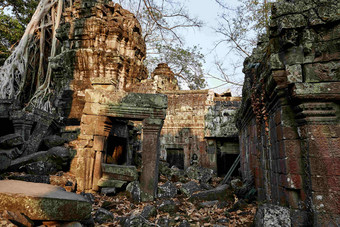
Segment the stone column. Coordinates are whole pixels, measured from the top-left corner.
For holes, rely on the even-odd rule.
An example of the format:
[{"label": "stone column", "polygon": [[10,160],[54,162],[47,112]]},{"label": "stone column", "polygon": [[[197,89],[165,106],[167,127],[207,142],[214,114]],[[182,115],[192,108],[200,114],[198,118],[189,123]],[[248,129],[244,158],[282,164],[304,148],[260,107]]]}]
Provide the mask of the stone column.
[{"label": "stone column", "polygon": [[152,201],[156,197],[158,182],[158,168],[160,152],[160,142],[159,138],[161,129],[163,124],[163,119],[156,119],[148,118],[143,121],[142,157],[142,172],[140,181],[141,183],[142,197],[142,201]]},{"label": "stone column", "polygon": [[92,190],[97,191],[99,190],[98,183],[99,180],[102,176],[102,162],[103,156],[102,154],[104,150],[105,143],[106,137],[104,136],[94,136],[94,141],[93,148],[95,151],[95,157],[93,175],[93,181]]}]

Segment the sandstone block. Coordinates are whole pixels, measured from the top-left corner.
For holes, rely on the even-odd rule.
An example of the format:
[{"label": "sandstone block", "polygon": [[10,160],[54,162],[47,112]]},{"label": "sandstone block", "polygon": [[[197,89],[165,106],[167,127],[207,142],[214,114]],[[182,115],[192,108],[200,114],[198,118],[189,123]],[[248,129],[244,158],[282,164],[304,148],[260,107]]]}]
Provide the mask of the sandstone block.
[{"label": "sandstone block", "polygon": [[89,219],[91,215],[92,207],[90,203],[86,201],[83,197],[74,193],[66,192],[60,187],[44,184],[10,180],[0,181],[0,209],[16,212],[20,212],[28,217],[32,220],[53,220],[68,221],[85,220]]}]

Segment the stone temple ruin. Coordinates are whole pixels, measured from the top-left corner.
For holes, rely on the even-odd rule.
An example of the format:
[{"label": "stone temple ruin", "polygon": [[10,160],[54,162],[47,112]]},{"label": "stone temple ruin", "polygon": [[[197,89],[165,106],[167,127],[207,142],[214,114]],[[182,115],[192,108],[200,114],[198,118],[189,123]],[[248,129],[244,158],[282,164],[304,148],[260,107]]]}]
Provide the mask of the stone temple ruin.
[{"label": "stone temple ruin", "polygon": [[[54,183],[72,191],[93,193],[118,188],[123,188],[130,182],[140,182],[141,200],[150,201],[157,197],[159,169],[165,162],[180,169],[187,169],[193,165],[211,169],[221,177],[226,174],[240,154],[241,158],[240,171],[245,182],[254,184],[259,200],[267,202],[258,209],[256,220],[257,226],[267,226],[271,218],[267,215],[280,213],[278,222],[294,226],[335,226],[340,223],[339,168],[340,164],[339,121],[339,96],[340,92],[339,61],[339,4],[335,1],[281,1],[273,5],[271,25],[268,35],[263,36],[253,53],[244,63],[245,82],[242,97],[232,97],[230,91],[220,95],[208,90],[187,91],[179,89],[176,78],[167,64],[159,64],[149,78],[143,62],[146,54],[146,47],[141,35],[141,27],[134,15],[110,1],[78,0],[73,1],[61,1],[48,5],[49,1],[41,2],[32,20],[40,22],[30,24],[18,46],[23,48],[26,52],[15,51],[0,70],[0,124],[0,171],[24,171],[36,177],[30,181]],[[68,181],[62,181],[56,176],[43,178],[60,170],[68,173]],[[71,164],[65,165],[70,158]]]},{"label": "stone temple ruin", "polygon": [[[4,164],[1,170],[14,170],[27,159],[36,157],[39,150],[49,148],[45,145],[46,137],[60,136],[60,145],[67,143],[67,147],[75,152],[69,171],[76,179],[78,191],[94,192],[107,187],[121,187],[128,182],[138,180],[137,170],[134,165],[137,152],[141,151],[142,159],[142,167],[140,181],[144,200],[152,200],[156,194],[158,178],[158,162],[160,158],[182,169],[189,167],[193,155],[197,156],[197,165],[212,168],[224,175],[238,155],[238,140],[233,118],[240,99],[231,97],[230,92],[220,96],[210,91],[181,91],[171,69],[165,64],[159,64],[149,80],[143,62],[146,52],[146,47],[141,35],[141,28],[134,15],[111,2],[89,1],[76,1],[71,6],[69,1],[61,6],[62,10],[54,37],[49,38],[56,43],[55,54],[47,59],[39,59],[38,52],[29,57],[34,60],[26,63],[30,69],[25,79],[17,82],[23,90],[16,91],[12,94],[5,94],[6,86],[1,87],[4,94],[1,102],[1,121],[7,128],[0,133],[5,142],[10,137],[19,141],[18,145],[10,151],[6,150],[1,153]],[[51,70],[48,100],[39,96],[38,84],[45,78],[33,79],[38,76],[35,64],[45,60]],[[228,163],[222,169],[218,170],[217,160]],[[9,157],[8,152],[15,154]],[[41,30],[40,32],[52,32]]]},{"label": "stone temple ruin", "polygon": [[[244,63],[245,83],[243,88],[242,103],[238,113],[237,123],[240,133],[240,138],[243,142],[240,147],[241,153],[241,170],[244,178],[254,178],[259,200],[267,200],[269,204],[287,207],[279,212],[287,214],[288,225],[297,226],[304,224],[310,226],[339,226],[340,199],[339,188],[340,184],[339,171],[340,162],[339,117],[340,79],[339,65],[340,55],[340,17],[339,12],[340,6],[338,1],[311,1],[305,0],[294,3],[288,1],[278,3],[273,6],[271,24],[269,36],[264,36],[250,58],[246,59]],[[262,215],[275,207],[263,207]]]}]

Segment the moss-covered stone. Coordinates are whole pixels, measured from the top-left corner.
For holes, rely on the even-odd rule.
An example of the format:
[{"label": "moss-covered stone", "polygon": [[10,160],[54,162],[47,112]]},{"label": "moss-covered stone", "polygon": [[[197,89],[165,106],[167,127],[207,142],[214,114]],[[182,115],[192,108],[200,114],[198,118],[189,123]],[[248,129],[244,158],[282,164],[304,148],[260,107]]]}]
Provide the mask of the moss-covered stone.
[{"label": "moss-covered stone", "polygon": [[138,178],[138,174],[137,170],[135,166],[113,165],[115,164],[104,164],[103,162],[102,167],[102,171],[105,173],[117,175],[121,175],[130,177],[132,178],[131,181],[139,179]]},{"label": "moss-covered stone", "polygon": [[77,221],[86,220],[91,217],[92,206],[86,199],[79,195],[65,191],[60,187],[44,184],[10,180],[0,181],[0,210],[5,210],[19,212],[27,216],[32,220],[48,220],[71,221]]}]

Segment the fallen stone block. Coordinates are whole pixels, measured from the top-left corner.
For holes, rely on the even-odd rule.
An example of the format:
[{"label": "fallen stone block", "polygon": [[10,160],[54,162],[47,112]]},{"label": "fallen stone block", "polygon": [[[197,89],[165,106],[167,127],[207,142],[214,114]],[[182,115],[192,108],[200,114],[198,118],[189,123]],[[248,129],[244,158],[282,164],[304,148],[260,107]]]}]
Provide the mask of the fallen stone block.
[{"label": "fallen stone block", "polygon": [[101,194],[106,195],[112,195],[116,194],[116,188],[101,188]]},{"label": "fallen stone block", "polygon": [[164,200],[166,201],[161,201],[161,202],[157,207],[158,210],[164,212],[166,212],[172,214],[176,213],[178,209],[178,207],[174,201],[172,200]]},{"label": "fallen stone block", "polygon": [[12,160],[9,169],[13,171],[19,170],[19,169],[28,171],[32,174],[54,174],[57,170],[61,170],[63,166],[67,165],[67,164],[70,159],[70,153],[68,148],[62,147],[54,147],[46,151],[42,151]]},{"label": "fallen stone block", "polygon": [[106,178],[114,179],[112,180],[130,181],[134,181],[138,179],[138,174],[137,170],[135,166],[129,166],[110,164],[104,164],[103,162],[102,166],[102,170],[103,174]]},{"label": "fallen stone block", "polygon": [[126,188],[126,190],[130,193],[131,197],[134,202],[140,202],[141,200],[141,191],[139,183],[136,181],[129,183]]},{"label": "fallen stone block", "polygon": [[24,141],[21,135],[17,134],[10,134],[0,137],[0,148],[4,148],[6,149],[16,147],[22,145]]},{"label": "fallen stone block", "polygon": [[184,184],[183,184],[181,188],[180,187],[180,191],[188,197],[189,197],[194,193],[201,190],[199,186],[196,182],[192,181],[189,182]]},{"label": "fallen stone block", "polygon": [[148,218],[153,217],[157,215],[157,211],[156,207],[152,205],[148,205],[147,207],[146,205],[141,213],[141,217],[142,216],[147,219],[150,219]]},{"label": "fallen stone block", "polygon": [[233,195],[232,190],[230,190],[228,185],[222,185],[210,190],[202,191],[196,193],[192,195],[189,199],[191,201],[211,201],[216,200],[223,201],[232,200],[234,199]]},{"label": "fallen stone block", "polygon": [[105,188],[120,188],[127,184],[128,183],[127,181],[115,180],[108,179],[104,177],[99,180],[97,185],[100,187]]},{"label": "fallen stone block", "polygon": [[212,179],[214,172],[212,169],[205,168],[203,167],[195,166],[191,166],[186,169],[185,174],[191,179],[199,180],[201,182],[206,183]]},{"label": "fallen stone block", "polygon": [[46,220],[69,221],[77,221],[88,220],[91,216],[92,206],[87,200],[80,195],[64,191],[61,187],[45,184],[11,180],[2,180],[0,183],[0,210],[6,210],[23,214],[32,220]]},{"label": "fallen stone block", "polygon": [[50,135],[52,136],[48,136],[43,139],[43,141],[46,147],[49,148],[60,146],[65,145],[63,144],[67,141],[65,139],[59,136],[55,135]]},{"label": "fallen stone block", "polygon": [[158,187],[158,197],[161,198],[173,198],[177,193],[177,189],[175,185],[169,181],[168,181],[162,185]]}]

